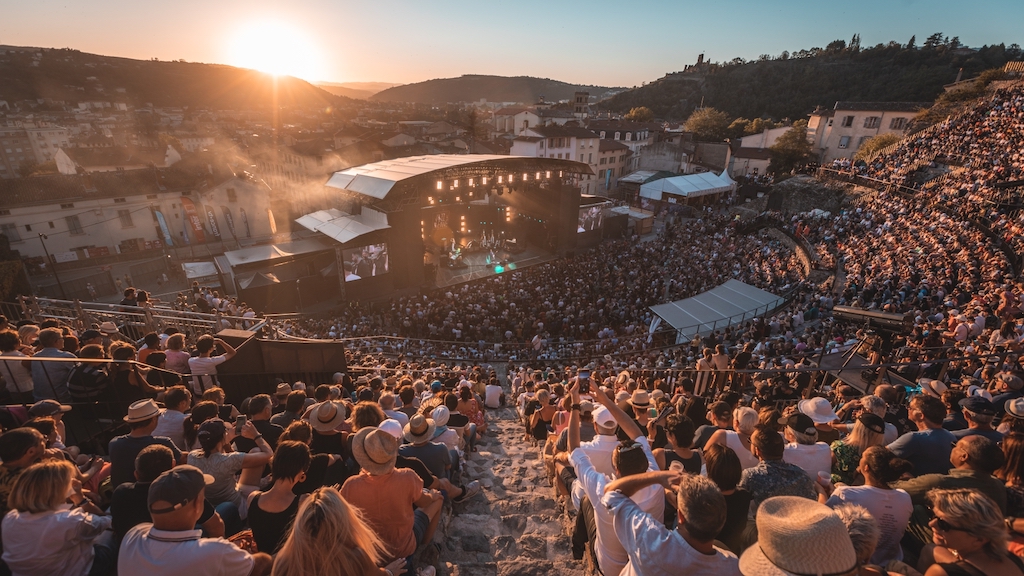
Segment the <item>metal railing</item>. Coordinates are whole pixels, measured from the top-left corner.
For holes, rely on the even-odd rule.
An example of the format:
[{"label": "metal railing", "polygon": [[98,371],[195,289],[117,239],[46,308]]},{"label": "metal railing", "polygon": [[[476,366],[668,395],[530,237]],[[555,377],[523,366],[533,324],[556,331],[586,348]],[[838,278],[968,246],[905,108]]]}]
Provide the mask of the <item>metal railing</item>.
[{"label": "metal railing", "polygon": [[9,319],[29,319],[37,321],[56,319],[69,326],[82,330],[104,322],[113,322],[123,335],[136,339],[149,332],[158,332],[172,326],[192,338],[204,334],[214,334],[225,328],[255,331],[262,327],[262,318],[237,317],[219,313],[205,313],[183,311],[165,307],[143,307],[91,302],[61,300],[28,296],[20,296],[17,303],[0,303],[0,310]]}]

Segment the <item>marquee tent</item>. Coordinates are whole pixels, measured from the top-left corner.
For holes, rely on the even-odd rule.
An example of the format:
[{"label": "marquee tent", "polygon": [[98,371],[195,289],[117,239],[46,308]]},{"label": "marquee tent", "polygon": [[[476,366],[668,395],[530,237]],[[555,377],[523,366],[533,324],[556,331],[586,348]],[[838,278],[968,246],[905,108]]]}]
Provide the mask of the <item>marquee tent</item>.
[{"label": "marquee tent", "polygon": [[689,341],[696,335],[726,328],[766,314],[785,303],[785,298],[773,294],[735,280],[730,280],[721,285],[691,298],[654,306],[650,308],[658,317],[677,331],[677,343]]},{"label": "marquee tent", "polygon": [[660,179],[643,184],[640,188],[640,197],[656,200],[683,199],[693,198],[733,191],[737,185],[728,175],[725,170],[719,176],[711,172],[692,174]]}]

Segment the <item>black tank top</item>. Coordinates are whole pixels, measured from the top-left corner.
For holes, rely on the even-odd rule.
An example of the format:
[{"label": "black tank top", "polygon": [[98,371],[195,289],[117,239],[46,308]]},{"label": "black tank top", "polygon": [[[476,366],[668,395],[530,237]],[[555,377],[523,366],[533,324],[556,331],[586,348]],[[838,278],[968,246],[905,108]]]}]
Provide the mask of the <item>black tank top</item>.
[{"label": "black tank top", "polygon": [[672,462],[677,461],[682,464],[684,471],[691,474],[699,475],[702,467],[702,458],[699,452],[694,451],[691,457],[687,459],[681,457],[673,451],[665,449],[664,454],[666,470]]},{"label": "black tank top", "polygon": [[282,512],[272,513],[263,511],[259,506],[260,493],[254,497],[248,512],[248,521],[259,551],[269,554],[276,553],[286,538],[288,532],[297,513],[299,505],[299,496],[295,497],[290,505]]}]

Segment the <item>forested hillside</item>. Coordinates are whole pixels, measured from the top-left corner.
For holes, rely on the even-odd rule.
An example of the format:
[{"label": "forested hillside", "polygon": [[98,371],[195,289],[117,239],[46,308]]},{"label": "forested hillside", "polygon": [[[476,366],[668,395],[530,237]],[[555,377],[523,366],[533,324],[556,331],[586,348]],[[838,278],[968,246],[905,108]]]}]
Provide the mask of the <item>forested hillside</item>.
[{"label": "forested hillside", "polygon": [[604,108],[623,113],[635,107],[647,106],[661,119],[682,120],[701,104],[724,111],[731,117],[793,119],[804,117],[818,105],[830,107],[837,101],[933,101],[943,90],[943,85],[954,82],[961,67],[966,80],[988,69],[1003,66],[1007,61],[1021,59],[1021,48],[1015,44],[1008,47],[1000,44],[974,50],[962,47],[956,38],[948,39],[937,33],[918,46],[914,39],[905,44],[893,42],[862,49],[857,36],[849,43],[838,39],[825,48],[814,48],[772,57],[765,55],[756,61],[748,62],[738,59],[725,63],[705,64],[683,72],[670,74],[649,84],[619,94],[602,103]]}]

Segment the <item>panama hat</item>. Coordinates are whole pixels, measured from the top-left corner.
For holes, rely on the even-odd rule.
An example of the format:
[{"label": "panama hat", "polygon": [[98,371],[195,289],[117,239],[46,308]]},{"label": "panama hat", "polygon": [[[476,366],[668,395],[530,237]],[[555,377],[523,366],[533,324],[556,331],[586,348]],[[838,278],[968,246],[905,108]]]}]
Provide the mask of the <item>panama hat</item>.
[{"label": "panama hat", "polygon": [[923,393],[937,398],[941,398],[942,393],[948,389],[948,386],[944,383],[942,381],[928,378],[922,378],[918,381]]},{"label": "panama hat", "polygon": [[632,407],[640,409],[646,409],[650,407],[650,395],[646,390],[638,389],[634,390],[628,402]]},{"label": "panama hat", "polygon": [[114,322],[110,321],[107,321],[100,324],[99,331],[102,335],[109,336],[113,335],[118,333],[118,329]]},{"label": "panama hat", "polygon": [[352,443],[353,456],[362,469],[373,475],[386,475],[394,469],[398,453],[398,440],[386,431],[373,427],[366,427],[357,432]]},{"label": "panama hat", "polygon": [[845,574],[855,570],[857,559],[847,528],[838,514],[826,506],[804,498],[792,496],[781,496],[766,499],[758,509],[756,521],[759,540],[742,554],[739,563],[740,572],[746,576],[784,576],[818,574]]},{"label": "panama hat", "polygon": [[799,411],[807,415],[817,424],[828,424],[838,419],[838,417],[827,399],[820,397],[817,397],[799,401],[798,406]]},{"label": "panama hat", "polygon": [[343,403],[327,400],[312,407],[310,411],[309,418],[310,423],[313,428],[319,431],[326,432],[335,430],[344,420],[346,416],[346,410]]},{"label": "panama hat", "polygon": [[416,414],[411,418],[409,422],[404,428],[405,439],[414,444],[426,442],[433,438],[436,426],[433,420],[425,417],[421,414]]},{"label": "panama hat", "polygon": [[128,413],[124,418],[124,421],[131,423],[139,422],[147,420],[160,414],[162,410],[153,399],[143,399],[135,402],[129,406]]},{"label": "panama hat", "polygon": [[1024,398],[1006,400],[1004,404],[1004,409],[1006,413],[1013,417],[1020,419],[1024,419]]}]

